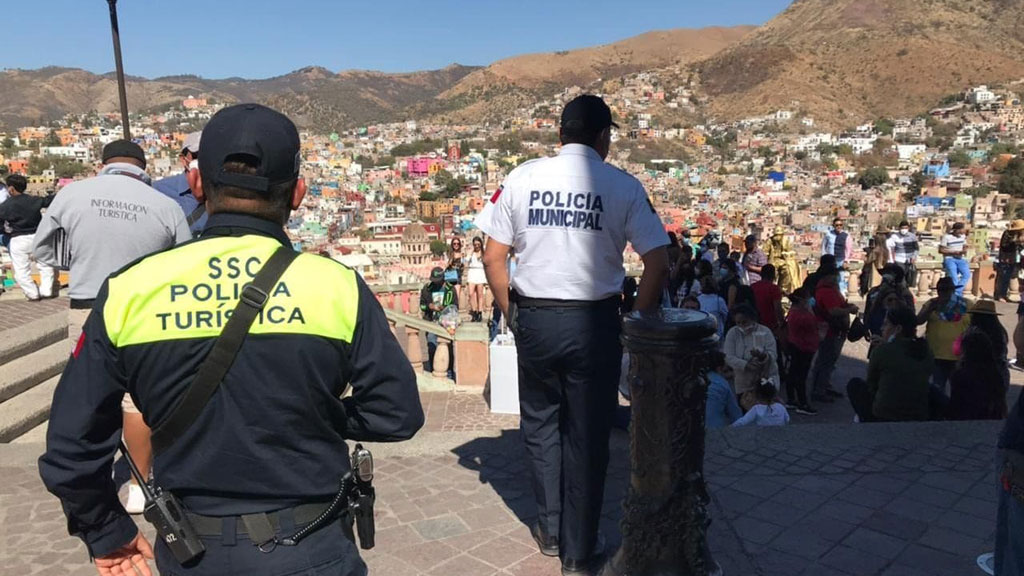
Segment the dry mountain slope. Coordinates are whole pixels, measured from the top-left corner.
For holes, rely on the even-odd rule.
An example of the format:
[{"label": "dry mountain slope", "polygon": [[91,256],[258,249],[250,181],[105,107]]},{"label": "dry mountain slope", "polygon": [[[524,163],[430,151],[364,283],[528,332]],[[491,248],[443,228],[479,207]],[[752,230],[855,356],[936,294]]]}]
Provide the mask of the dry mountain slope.
[{"label": "dry mountain slope", "polygon": [[[728,28],[682,29],[652,32],[607,45],[556,53],[527,55],[502,60],[484,68],[453,65],[440,70],[395,74],[366,71],[346,71],[335,73],[321,67],[307,67],[282,76],[258,80],[235,78],[213,80],[192,76],[174,76],[152,79],[130,78],[128,84],[129,106],[133,112],[164,108],[191,94],[205,94],[221,101],[257,101],[281,108],[302,126],[323,132],[356,125],[434,115],[450,121],[464,120],[501,119],[517,107],[572,85],[586,86],[600,78],[613,78],[626,74],[678,64],[689,64],[707,58],[751,33],[753,26]],[[0,72],[0,126],[13,127],[49,121],[68,113],[115,112],[118,106],[116,86],[112,74],[96,75],[82,70],[50,67],[38,70],[7,70]]]},{"label": "dry mountain slope", "polygon": [[607,79],[645,70],[650,70],[678,64],[690,64],[704,59],[735,43],[756,29],[750,25],[729,28],[677,29],[651,32],[610,44],[564,52],[531,54],[501,60],[469,74],[452,88],[438,97],[431,107],[442,112],[445,118],[472,121],[498,119],[512,108],[529,102],[539,96],[545,96],[569,86],[586,86],[601,78]]},{"label": "dry mountain slope", "polygon": [[1024,0],[796,0],[787,10],[741,41],[701,64],[701,80],[711,100],[712,112],[726,118],[737,118],[791,107],[794,100],[800,101],[801,109],[833,128],[876,116],[899,116],[919,113],[945,96],[973,84],[1002,82],[1024,78]]},{"label": "dry mountain slope", "polygon": [[[325,131],[372,122],[405,118],[406,109],[416,103],[431,99],[452,86],[477,68],[453,65],[440,70],[395,74],[364,71],[345,71],[337,74],[321,67],[307,67],[282,76],[257,80],[234,78],[213,80],[192,76],[177,76],[152,79],[130,77],[127,83],[129,107],[134,112],[164,108],[192,94],[208,95],[220,101],[256,101],[279,107],[304,127]],[[112,74],[98,75],[79,69],[49,67],[37,70],[6,70],[0,73],[0,126],[15,127],[49,121],[69,113],[80,114],[92,111],[105,113],[118,111],[117,86]]]}]

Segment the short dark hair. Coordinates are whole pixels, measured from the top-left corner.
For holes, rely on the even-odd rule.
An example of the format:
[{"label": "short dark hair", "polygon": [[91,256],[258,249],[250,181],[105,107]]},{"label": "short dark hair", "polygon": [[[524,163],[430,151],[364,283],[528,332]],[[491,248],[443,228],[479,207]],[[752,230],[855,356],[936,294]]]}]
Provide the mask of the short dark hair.
[{"label": "short dark hair", "polygon": [[843,218],[839,217],[835,217],[832,222],[833,226],[834,225],[837,223],[843,222]]},{"label": "short dark hair", "polygon": [[912,309],[906,306],[899,306],[888,310],[886,314],[886,319],[892,324],[900,327],[903,336],[909,338],[916,338],[917,320],[916,315]]},{"label": "short dark hair", "polygon": [[762,280],[771,281],[775,280],[776,274],[776,270],[773,264],[765,264],[761,269],[760,275]]},{"label": "short dark hair", "polygon": [[909,222],[906,220],[902,220],[899,224],[898,226],[901,227],[909,227]]},{"label": "short dark hair", "polygon": [[21,193],[25,192],[27,188],[27,179],[22,174],[12,174],[7,177],[6,182],[7,186]]},{"label": "short dark hair", "polygon": [[581,144],[593,147],[597,142],[604,129],[597,130],[592,128],[579,127],[573,126],[562,126],[560,130],[560,141],[562,145],[571,144]]},{"label": "short dark hair", "polygon": [[[258,192],[238,187],[214,184],[205,192],[211,206],[216,209],[228,209],[232,204],[234,200],[257,201],[249,204],[245,212],[264,219],[275,221],[282,221],[286,220],[290,211],[290,202],[297,179],[277,184],[272,184],[266,192]],[[228,156],[223,165],[223,171],[231,173],[258,175],[258,167],[248,155]]]}]

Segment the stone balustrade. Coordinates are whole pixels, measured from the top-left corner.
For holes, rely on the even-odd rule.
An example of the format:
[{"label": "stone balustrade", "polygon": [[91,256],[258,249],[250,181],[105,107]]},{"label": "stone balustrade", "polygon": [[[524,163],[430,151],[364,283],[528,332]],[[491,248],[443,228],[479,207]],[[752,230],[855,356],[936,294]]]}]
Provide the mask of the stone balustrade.
[{"label": "stone balustrade", "polygon": [[[993,297],[996,275],[993,262],[989,260],[971,263],[971,285],[965,289],[965,294],[976,298]],[[918,264],[917,284],[910,287],[913,294],[920,300],[926,299],[936,295],[935,286],[939,279],[943,277],[945,273],[940,262],[922,262]],[[860,283],[860,271],[862,267],[858,262],[850,266],[849,285],[849,294],[858,294]],[[1018,291],[1018,284],[1015,280],[1010,283],[1010,295],[1016,295]],[[878,284],[881,279],[880,274],[874,274],[874,285]]]},{"label": "stone balustrade", "polygon": [[419,307],[419,295],[422,287],[417,285],[398,285],[394,286],[377,286],[372,288],[384,310],[396,338],[416,372],[422,374],[428,353],[426,338],[428,334],[436,335],[439,343],[434,358],[432,376],[437,379],[447,380],[446,369],[449,363],[448,343],[453,343],[454,357],[454,369],[458,386],[484,389],[489,375],[488,329],[485,324],[461,324],[453,335],[437,323],[425,320],[421,317]]}]

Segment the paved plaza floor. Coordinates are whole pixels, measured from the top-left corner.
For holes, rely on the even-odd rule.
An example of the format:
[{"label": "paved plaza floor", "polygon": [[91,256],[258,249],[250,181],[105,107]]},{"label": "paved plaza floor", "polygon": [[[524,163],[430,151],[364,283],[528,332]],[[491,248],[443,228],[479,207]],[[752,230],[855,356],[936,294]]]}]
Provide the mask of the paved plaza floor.
[{"label": "paved plaza floor", "polygon": [[[729,575],[944,575],[979,574],[974,558],[992,548],[996,492],[993,465],[999,422],[894,424],[810,424],[777,429],[738,429],[708,434],[705,473],[712,493],[710,541],[715,556]],[[373,575],[399,576],[427,574],[484,576],[498,574],[542,576],[559,574],[559,561],[538,554],[527,529],[535,513],[518,429],[495,427],[485,429],[488,421],[505,427],[511,416],[490,417],[478,393],[451,392],[427,394],[428,426],[415,440],[401,444],[372,446],[378,461],[377,548],[364,555]],[[0,445],[0,565],[4,576],[92,574],[83,545],[69,536],[57,501],[43,490],[34,463],[43,447],[39,443]],[[611,547],[619,543],[620,504],[628,483],[628,436],[619,430],[614,434],[602,529]],[[465,431],[443,431],[451,418],[472,422]]]},{"label": "paved plaza floor", "polygon": [[[1000,422],[869,424],[851,424],[852,412],[845,401],[823,406],[819,417],[794,417],[794,425],[779,429],[751,428],[710,432],[704,469],[712,497],[709,542],[726,575],[790,576],[869,575],[901,576],[980,575],[974,559],[992,548],[996,493],[993,465]],[[450,390],[422,393],[428,423],[410,443],[372,446],[378,463],[377,547],[364,555],[371,573],[387,576],[428,575],[460,576],[518,575],[541,576],[559,574],[559,561],[538,554],[527,529],[535,513],[516,416],[490,414],[480,391]],[[81,542],[68,536],[58,501],[44,491],[34,463],[43,450],[38,430],[25,442],[0,446],[0,576],[94,575]],[[602,529],[611,548],[620,542],[621,503],[627,488],[629,467],[628,434],[617,430],[612,437],[612,458],[607,485]],[[864,373],[866,345],[848,345],[834,382]],[[1015,398],[1024,373],[1013,372]],[[137,517],[147,534],[153,531]]]}]

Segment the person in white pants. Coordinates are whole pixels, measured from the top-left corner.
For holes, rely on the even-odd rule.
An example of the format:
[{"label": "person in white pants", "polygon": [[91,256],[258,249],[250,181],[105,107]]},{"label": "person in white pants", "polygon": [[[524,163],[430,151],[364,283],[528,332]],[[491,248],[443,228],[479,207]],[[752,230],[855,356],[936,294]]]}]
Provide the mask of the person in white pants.
[{"label": "person in white pants", "polygon": [[51,204],[53,196],[43,197],[26,195],[27,179],[19,174],[13,174],[7,177],[7,188],[11,196],[0,205],[0,219],[3,223],[5,232],[11,236],[9,250],[13,264],[15,279],[29,301],[34,301],[54,296],[54,267],[37,261],[41,284],[37,287],[31,275],[32,257],[35,234],[42,218],[42,210]]},{"label": "person in white pants", "polygon": [[40,283],[38,287],[31,275],[32,251],[34,240],[34,234],[29,235],[22,235],[11,238],[9,249],[13,264],[15,280],[29,301],[35,301],[53,296],[54,274],[54,268],[40,262],[35,263],[39,271]]}]

